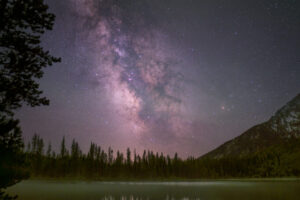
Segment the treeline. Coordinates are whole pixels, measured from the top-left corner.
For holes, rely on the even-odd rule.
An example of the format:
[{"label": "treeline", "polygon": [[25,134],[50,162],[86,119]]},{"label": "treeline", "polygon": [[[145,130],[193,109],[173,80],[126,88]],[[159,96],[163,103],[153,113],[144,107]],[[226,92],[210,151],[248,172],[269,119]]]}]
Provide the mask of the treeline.
[{"label": "treeline", "polygon": [[[190,157],[186,159],[179,158],[177,153],[172,156],[156,153],[152,151],[144,151],[142,155],[137,154],[128,148],[125,155],[119,151],[115,151],[109,147],[107,151],[92,142],[87,154],[82,152],[78,143],[73,139],[70,149],[66,147],[65,137],[62,139],[59,154],[52,150],[51,143],[45,148],[44,140],[37,135],[34,135],[31,141],[27,145],[25,152],[28,170],[32,177],[71,178],[102,179],[174,179],[190,179],[213,178],[250,177],[269,177],[292,176],[300,176],[300,164],[290,163],[291,160],[300,158],[299,153],[294,154],[292,159],[287,159],[286,152],[281,148],[270,148],[263,151],[248,156],[240,157],[228,157],[220,159],[202,158],[196,158]],[[291,146],[289,151],[294,150],[300,150]]]}]

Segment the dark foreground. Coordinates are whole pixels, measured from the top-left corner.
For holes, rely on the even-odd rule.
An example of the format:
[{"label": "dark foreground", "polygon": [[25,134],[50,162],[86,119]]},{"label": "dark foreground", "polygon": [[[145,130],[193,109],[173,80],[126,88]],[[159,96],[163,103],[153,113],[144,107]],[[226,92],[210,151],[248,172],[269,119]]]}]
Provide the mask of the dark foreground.
[{"label": "dark foreground", "polygon": [[24,181],[6,190],[11,194],[15,194],[19,195],[19,200],[64,200],[68,199],[77,200],[113,200],[117,199],[128,200],[145,200],[157,199],[167,200],[176,199],[189,200],[226,199],[230,200],[251,199],[259,200],[260,199],[269,200],[295,199],[299,199],[300,189],[300,179],[283,179],[255,180],[236,180],[214,181],[186,182],[82,182],[60,181],[38,181],[34,180]]}]

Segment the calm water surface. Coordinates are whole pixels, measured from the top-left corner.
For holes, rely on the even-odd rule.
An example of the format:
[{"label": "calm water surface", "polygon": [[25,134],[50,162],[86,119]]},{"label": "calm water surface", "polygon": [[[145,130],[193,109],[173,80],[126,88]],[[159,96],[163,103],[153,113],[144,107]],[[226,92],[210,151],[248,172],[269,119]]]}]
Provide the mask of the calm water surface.
[{"label": "calm water surface", "polygon": [[239,200],[256,199],[273,200],[300,199],[300,180],[276,180],[260,181],[256,180],[230,181],[213,181],[191,182],[78,182],[56,181],[31,181],[24,181],[6,190],[11,194],[17,194],[20,200],[120,200],[176,200],[232,200]]}]

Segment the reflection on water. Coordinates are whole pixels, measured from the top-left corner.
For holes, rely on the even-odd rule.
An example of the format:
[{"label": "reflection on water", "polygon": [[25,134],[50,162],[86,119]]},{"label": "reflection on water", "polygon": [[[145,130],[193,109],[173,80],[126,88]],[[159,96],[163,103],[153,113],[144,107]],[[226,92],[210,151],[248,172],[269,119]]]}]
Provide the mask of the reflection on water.
[{"label": "reflection on water", "polygon": [[8,192],[19,195],[19,200],[65,200],[69,199],[76,200],[160,200],[203,200],[218,199],[239,200],[256,199],[254,200],[265,199],[276,199],[299,199],[300,184],[300,180],[290,180],[280,181],[224,181],[190,182],[105,182],[75,182],[41,181],[24,181],[8,189]]},{"label": "reflection on water", "polygon": [[[148,200],[152,198],[149,197],[145,197],[145,198],[137,196],[130,195],[128,196],[118,196],[120,197],[114,196],[106,196],[100,199],[103,200]],[[170,196],[168,196],[168,195],[164,198],[161,199],[168,200],[200,200],[200,198],[192,198],[186,197],[178,198]]]}]

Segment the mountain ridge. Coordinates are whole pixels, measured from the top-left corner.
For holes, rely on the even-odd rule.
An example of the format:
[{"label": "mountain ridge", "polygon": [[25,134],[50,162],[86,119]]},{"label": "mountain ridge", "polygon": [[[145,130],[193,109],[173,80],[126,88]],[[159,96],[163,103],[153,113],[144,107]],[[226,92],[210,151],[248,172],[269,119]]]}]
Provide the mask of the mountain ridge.
[{"label": "mountain ridge", "polygon": [[240,135],[226,142],[215,149],[200,157],[203,158],[211,158],[218,159],[223,158],[229,156],[237,157],[241,157],[258,152],[262,150],[271,146],[278,145],[288,142],[293,139],[300,139],[300,93],[286,104],[282,107],[267,121],[252,127]]}]

